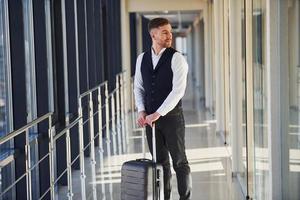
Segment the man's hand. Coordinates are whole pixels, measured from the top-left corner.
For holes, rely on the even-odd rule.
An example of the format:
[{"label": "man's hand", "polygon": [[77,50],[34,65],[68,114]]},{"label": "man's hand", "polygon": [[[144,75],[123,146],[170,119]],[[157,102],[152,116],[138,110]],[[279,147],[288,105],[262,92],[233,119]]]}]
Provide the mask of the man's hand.
[{"label": "man's hand", "polygon": [[154,122],[160,118],[158,117],[162,116],[157,112],[156,112],[152,114],[151,114],[147,116],[146,115],[146,120],[145,120],[147,124],[151,126],[152,127],[153,122]]},{"label": "man's hand", "polygon": [[140,111],[138,114],[137,123],[139,126],[140,127],[144,127],[146,122],[146,118],[145,120],[146,116],[146,112],[144,111]]}]

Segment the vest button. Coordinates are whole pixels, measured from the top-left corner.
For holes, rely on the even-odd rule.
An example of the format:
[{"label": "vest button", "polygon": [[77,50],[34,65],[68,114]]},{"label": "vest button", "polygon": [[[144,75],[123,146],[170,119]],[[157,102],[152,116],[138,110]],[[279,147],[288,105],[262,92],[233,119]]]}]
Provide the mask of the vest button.
[{"label": "vest button", "polygon": [[152,78],[155,78],[157,76],[153,75],[152,74]]},{"label": "vest button", "polygon": [[152,90],[151,93],[154,94],[154,90]]},{"label": "vest button", "polygon": [[151,85],[154,86],[155,84],[153,81]]}]

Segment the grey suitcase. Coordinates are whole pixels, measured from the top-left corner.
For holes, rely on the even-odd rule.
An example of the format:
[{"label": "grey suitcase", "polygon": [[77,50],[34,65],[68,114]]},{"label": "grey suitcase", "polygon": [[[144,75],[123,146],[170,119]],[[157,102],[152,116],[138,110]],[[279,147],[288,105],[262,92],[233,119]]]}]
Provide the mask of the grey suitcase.
[{"label": "grey suitcase", "polygon": [[[153,160],[145,159],[141,159],[133,160],[125,162],[122,166],[121,173],[121,200],[164,200],[163,177],[163,169],[162,165],[156,163],[156,146],[155,142],[153,142]],[[155,123],[152,130],[152,142],[155,141]]]}]

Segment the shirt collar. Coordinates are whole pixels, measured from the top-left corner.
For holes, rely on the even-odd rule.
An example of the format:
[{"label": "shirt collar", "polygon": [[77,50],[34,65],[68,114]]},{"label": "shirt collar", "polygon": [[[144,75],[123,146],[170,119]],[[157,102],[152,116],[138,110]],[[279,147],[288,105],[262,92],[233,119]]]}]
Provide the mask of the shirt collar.
[{"label": "shirt collar", "polygon": [[156,55],[154,50],[153,47],[151,47],[152,55],[159,56],[161,56],[166,49],[166,48],[161,49],[161,50],[158,55]]}]

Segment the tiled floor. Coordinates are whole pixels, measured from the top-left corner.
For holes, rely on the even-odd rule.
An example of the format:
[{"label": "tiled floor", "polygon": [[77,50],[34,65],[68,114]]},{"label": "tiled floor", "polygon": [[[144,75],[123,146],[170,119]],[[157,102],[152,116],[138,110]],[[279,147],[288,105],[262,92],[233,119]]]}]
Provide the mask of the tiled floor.
[{"label": "tiled floor", "polygon": [[[186,125],[186,142],[187,156],[191,167],[193,184],[193,200],[239,200],[244,199],[239,185],[236,179],[231,177],[230,160],[228,152],[221,141],[221,139],[215,132],[215,123],[211,116],[204,111],[195,112],[195,106],[192,100],[193,96],[192,91],[188,89],[183,103]],[[129,153],[125,155],[113,155],[110,161],[105,159],[103,171],[101,172],[99,163],[99,153],[97,149],[96,154],[96,171],[93,178],[93,174],[89,158],[85,159],[86,175],[86,193],[87,199],[116,200],[120,200],[120,171],[122,163],[129,160],[143,157],[142,150],[142,145],[141,138],[130,139],[129,149]],[[82,199],[81,194],[80,171],[73,171],[72,175],[73,191],[73,199]],[[173,187],[172,192],[172,200],[178,200],[176,177],[177,176],[173,175],[172,183]],[[58,199],[67,199],[67,187],[59,187]],[[97,189],[92,192],[93,185]],[[150,158],[149,152],[146,157]],[[201,124],[201,127],[196,125],[194,124]],[[106,151],[106,144],[103,149]]]}]

